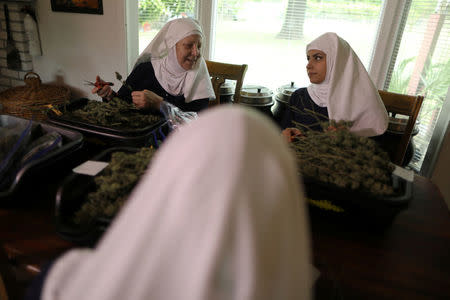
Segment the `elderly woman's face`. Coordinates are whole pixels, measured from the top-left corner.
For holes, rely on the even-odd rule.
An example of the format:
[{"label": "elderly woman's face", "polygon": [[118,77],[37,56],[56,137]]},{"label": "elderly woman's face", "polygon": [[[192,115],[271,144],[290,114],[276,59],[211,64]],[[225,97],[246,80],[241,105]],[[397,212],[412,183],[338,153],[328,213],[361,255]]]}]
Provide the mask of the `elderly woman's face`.
[{"label": "elderly woman's face", "polygon": [[308,62],[306,66],[307,72],[311,83],[318,84],[325,80],[327,67],[326,60],[326,55],[323,51],[312,49],[307,52],[307,60]]},{"label": "elderly woman's face", "polygon": [[176,43],[176,49],[177,59],[180,66],[186,70],[192,69],[200,55],[200,51],[202,39],[200,35],[190,35]]}]

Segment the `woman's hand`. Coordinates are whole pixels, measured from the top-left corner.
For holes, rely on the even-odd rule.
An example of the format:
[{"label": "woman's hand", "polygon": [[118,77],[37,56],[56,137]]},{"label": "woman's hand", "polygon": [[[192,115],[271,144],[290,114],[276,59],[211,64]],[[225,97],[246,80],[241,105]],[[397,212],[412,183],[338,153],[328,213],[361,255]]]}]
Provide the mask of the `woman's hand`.
[{"label": "woman's hand", "polygon": [[299,129],[295,128],[287,128],[282,131],[282,134],[286,139],[289,144],[291,142],[295,139],[294,138],[302,135],[302,133]]},{"label": "woman's hand", "polygon": [[93,88],[91,92],[94,94],[96,94],[102,98],[108,100],[108,101],[112,99],[114,97],[114,93],[115,94],[110,85],[110,83],[106,82],[103,80],[98,76],[97,75],[95,87]]},{"label": "woman's hand", "polygon": [[131,94],[133,103],[134,103],[137,108],[141,109],[150,108],[154,109],[159,110],[161,102],[163,101],[163,98],[155,93],[149,90],[144,89],[146,90],[140,91],[133,91]]}]

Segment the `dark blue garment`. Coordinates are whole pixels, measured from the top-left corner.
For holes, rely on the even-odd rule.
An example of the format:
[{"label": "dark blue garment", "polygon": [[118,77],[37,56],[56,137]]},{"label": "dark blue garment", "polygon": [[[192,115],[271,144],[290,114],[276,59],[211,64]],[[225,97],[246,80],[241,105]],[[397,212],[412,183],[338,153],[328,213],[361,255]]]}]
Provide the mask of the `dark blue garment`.
[{"label": "dark blue garment", "polygon": [[176,106],[184,111],[192,111],[197,112],[208,107],[209,99],[196,99],[187,104],[185,101],[184,95],[174,96],[165,91],[156,78],[154,70],[151,62],[145,62],[138,65],[130,74],[126,80],[126,84],[121,87],[118,92],[118,97],[129,102],[132,102],[131,91],[128,86],[130,86],[133,91],[141,91],[145,89],[155,92],[158,95],[164,98],[164,100]]},{"label": "dark blue garment", "polygon": [[41,271],[32,281],[30,285],[28,287],[25,294],[24,299],[25,300],[38,300],[42,299],[42,293],[44,285],[44,283],[51,268],[56,261],[57,260],[52,260],[42,266]]},{"label": "dark blue garment", "polygon": [[[293,121],[297,122],[305,126],[308,126],[312,130],[321,131],[322,127],[320,126],[319,122],[328,121],[328,112],[326,107],[321,107],[316,104],[311,98],[306,88],[301,88],[292,93],[290,98],[289,103],[286,109],[279,122],[281,129],[292,127],[298,127]],[[301,131],[307,128],[300,126]],[[295,107],[296,109],[291,108]]]}]

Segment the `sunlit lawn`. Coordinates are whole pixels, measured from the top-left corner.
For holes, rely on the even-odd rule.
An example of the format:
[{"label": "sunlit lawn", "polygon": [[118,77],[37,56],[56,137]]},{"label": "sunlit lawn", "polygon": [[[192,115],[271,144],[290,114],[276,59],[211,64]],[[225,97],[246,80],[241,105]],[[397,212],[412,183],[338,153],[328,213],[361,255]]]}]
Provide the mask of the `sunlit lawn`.
[{"label": "sunlit lawn", "polygon": [[[273,2],[244,2],[236,17],[237,21],[217,19],[216,26],[214,52],[211,58],[213,60],[231,63],[248,65],[248,70],[243,84],[256,84],[266,86],[273,90],[280,86],[294,81],[297,86],[305,86],[309,84],[306,72],[306,57],[305,50],[306,44],[325,32],[332,31],[336,32],[344,38],[348,40],[360,57],[364,64],[368,66],[377,26],[376,21],[371,22],[359,21],[355,22],[342,20],[307,18],[304,24],[304,36],[302,40],[292,40],[280,39],[276,37],[282,27],[286,3],[279,1]],[[144,49],[156,33],[156,29],[146,33],[140,33],[140,50]]]}]

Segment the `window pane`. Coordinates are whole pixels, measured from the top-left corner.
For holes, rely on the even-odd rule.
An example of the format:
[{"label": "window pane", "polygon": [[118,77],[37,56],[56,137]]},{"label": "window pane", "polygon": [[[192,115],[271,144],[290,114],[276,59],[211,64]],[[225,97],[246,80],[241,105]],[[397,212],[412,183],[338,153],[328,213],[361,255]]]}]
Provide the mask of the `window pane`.
[{"label": "window pane", "polygon": [[218,61],[239,64],[248,64],[248,70],[246,74],[244,84],[256,84],[265,86],[274,90],[278,87],[293,81],[299,86],[306,86],[310,83],[306,73],[306,57],[305,50],[306,44],[325,32],[333,31],[348,41],[367,68],[370,61],[373,45],[377,33],[378,23],[382,8],[382,0],[356,0],[352,1],[332,0],[327,1],[313,0],[265,0],[253,1],[231,0],[218,0],[218,13],[216,23],[216,42],[214,46],[213,59]]},{"label": "window pane", "polygon": [[143,51],[159,30],[166,22],[172,19],[185,16],[194,17],[196,0],[139,0],[138,4],[139,14],[139,54]]},{"label": "window pane", "polygon": [[392,74],[390,74],[389,91],[413,95],[421,94],[425,96],[419,116],[417,128],[420,132],[412,138],[415,149],[410,165],[415,171],[420,171],[435,125],[450,84],[450,21],[447,16],[448,12],[449,1],[429,0],[412,0],[411,5]]}]

